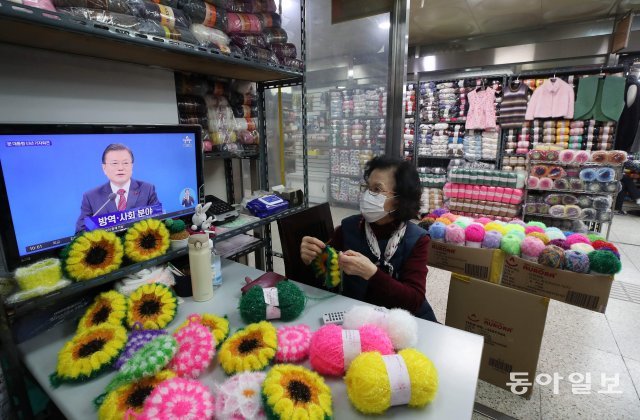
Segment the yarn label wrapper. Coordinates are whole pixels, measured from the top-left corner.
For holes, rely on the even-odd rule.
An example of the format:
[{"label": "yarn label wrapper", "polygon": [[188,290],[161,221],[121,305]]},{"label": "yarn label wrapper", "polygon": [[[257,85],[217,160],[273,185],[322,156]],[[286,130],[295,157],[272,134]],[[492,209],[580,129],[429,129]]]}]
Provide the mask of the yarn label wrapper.
[{"label": "yarn label wrapper", "polygon": [[342,343],[344,359],[344,365],[345,369],[349,366],[354,359],[361,353],[361,343],[360,332],[357,330],[348,330],[342,329]]},{"label": "yarn label wrapper", "polygon": [[266,319],[279,319],[281,316],[281,312],[279,306],[278,290],[274,286],[269,288],[262,288],[263,292],[264,298],[266,305]]},{"label": "yarn label wrapper", "polygon": [[391,390],[391,406],[404,405],[408,404],[411,399],[411,384],[407,366],[403,358],[399,355],[387,355],[382,357],[386,368]]}]

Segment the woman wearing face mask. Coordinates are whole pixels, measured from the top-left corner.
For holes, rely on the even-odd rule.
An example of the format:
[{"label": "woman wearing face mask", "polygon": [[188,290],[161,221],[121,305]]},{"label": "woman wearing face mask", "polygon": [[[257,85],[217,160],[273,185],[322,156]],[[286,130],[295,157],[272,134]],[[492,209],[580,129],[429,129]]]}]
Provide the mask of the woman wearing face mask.
[{"label": "woman wearing face mask", "polygon": [[[420,318],[436,321],[435,315],[425,296],[427,269],[427,255],[429,240],[426,231],[410,221],[418,216],[421,196],[421,187],[417,171],[411,163],[395,157],[379,156],[366,163],[360,206],[361,214],[347,217],[336,230],[330,244],[340,252],[339,264],[344,273],[342,291],[345,296],[388,308],[403,308]],[[301,242],[301,256],[304,263],[309,265],[326,245],[319,239],[307,236]]]}]

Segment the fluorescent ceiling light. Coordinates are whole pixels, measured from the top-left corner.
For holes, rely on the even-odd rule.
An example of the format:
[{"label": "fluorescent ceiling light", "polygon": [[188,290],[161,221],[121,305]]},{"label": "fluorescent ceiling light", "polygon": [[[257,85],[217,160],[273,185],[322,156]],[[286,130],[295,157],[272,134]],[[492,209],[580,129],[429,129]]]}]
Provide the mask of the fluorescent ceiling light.
[{"label": "fluorescent ceiling light", "polygon": [[352,69],[348,69],[348,77],[351,78],[354,76],[354,70]]},{"label": "fluorescent ceiling light", "polygon": [[344,89],[347,87],[343,86],[337,86],[337,89]]},{"label": "fluorescent ceiling light", "polygon": [[391,25],[392,24],[388,21],[386,21],[379,23],[378,26],[381,29],[389,29]]}]

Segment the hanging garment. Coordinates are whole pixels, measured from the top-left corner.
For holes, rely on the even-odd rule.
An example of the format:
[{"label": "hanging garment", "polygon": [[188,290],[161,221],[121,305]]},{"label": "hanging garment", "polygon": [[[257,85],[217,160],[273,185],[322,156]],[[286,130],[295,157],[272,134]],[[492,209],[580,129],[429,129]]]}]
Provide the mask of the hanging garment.
[{"label": "hanging garment", "polygon": [[535,118],[573,118],[574,110],[574,94],[572,86],[561,79],[557,78],[547,79],[547,80],[533,92],[528,105],[525,117],[526,120],[531,120]]},{"label": "hanging garment", "polygon": [[607,76],[603,79],[597,75],[580,79],[578,86],[578,92],[575,106],[574,119],[584,120],[593,118],[598,121],[618,121],[624,108],[624,98],[625,80],[623,77]]},{"label": "hanging garment", "polygon": [[515,84],[511,81],[504,90],[502,101],[500,105],[500,116],[498,117],[498,121],[503,128],[519,128],[524,121],[527,108],[527,95],[529,91],[529,87],[525,83],[519,82]]},{"label": "hanging garment", "polygon": [[[616,143],[616,149],[629,151],[635,140],[638,132],[638,125],[640,122],[640,83],[636,77],[629,77],[627,80],[625,92],[625,106],[620,117],[618,124],[618,131]],[[627,107],[627,93],[632,85],[636,85],[636,90],[635,99],[631,105]]]},{"label": "hanging garment", "polygon": [[489,87],[484,90],[479,91],[476,89],[470,91],[467,95],[469,105],[469,109],[467,114],[465,128],[468,129],[491,129],[496,126],[495,97],[495,90]]}]

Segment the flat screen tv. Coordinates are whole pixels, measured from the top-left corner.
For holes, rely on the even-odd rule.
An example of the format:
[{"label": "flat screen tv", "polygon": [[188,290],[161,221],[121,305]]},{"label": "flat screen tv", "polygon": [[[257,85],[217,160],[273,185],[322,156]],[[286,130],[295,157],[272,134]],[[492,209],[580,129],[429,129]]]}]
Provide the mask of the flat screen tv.
[{"label": "flat screen tv", "polygon": [[202,166],[202,145],[199,126],[185,125],[126,126],[110,125],[68,125],[0,124],[0,233],[9,271],[28,261],[56,253],[82,231],[100,229],[119,231],[142,219],[151,217],[160,219],[185,216],[194,213],[203,183]]}]

